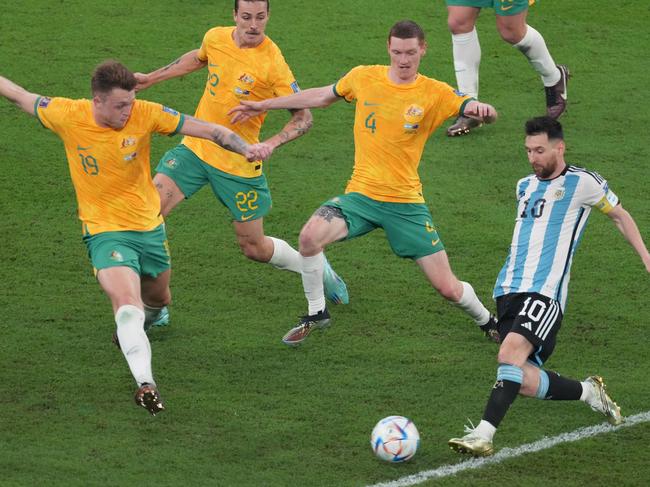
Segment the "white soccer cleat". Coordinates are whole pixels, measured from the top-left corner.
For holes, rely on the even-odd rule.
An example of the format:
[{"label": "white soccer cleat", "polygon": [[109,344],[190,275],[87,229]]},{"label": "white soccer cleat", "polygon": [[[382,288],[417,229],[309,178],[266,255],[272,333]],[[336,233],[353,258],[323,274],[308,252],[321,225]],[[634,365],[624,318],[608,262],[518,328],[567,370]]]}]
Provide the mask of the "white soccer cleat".
[{"label": "white soccer cleat", "polygon": [[586,402],[592,409],[605,415],[609,423],[616,426],[621,424],[625,421],[621,414],[619,407],[606,392],[606,386],[602,377],[595,375],[584,380],[593,386],[592,393]]}]

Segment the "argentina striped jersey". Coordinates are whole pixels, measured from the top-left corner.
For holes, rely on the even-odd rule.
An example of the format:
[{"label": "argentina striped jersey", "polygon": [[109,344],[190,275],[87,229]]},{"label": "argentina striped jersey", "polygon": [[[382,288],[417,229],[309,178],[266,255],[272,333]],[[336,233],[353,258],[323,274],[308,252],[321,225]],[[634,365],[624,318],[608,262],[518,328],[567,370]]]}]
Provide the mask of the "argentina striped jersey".
[{"label": "argentina striped jersey", "polygon": [[606,181],[599,174],[574,166],[567,166],[561,175],[551,180],[540,180],[533,174],[519,180],[517,184],[516,195],[518,203],[516,220],[509,255],[497,278],[493,294],[495,298],[504,295],[514,293],[535,292],[559,301],[563,312],[566,304],[571,264],[592,208],[595,207],[606,213],[618,204],[618,197],[609,189]]}]

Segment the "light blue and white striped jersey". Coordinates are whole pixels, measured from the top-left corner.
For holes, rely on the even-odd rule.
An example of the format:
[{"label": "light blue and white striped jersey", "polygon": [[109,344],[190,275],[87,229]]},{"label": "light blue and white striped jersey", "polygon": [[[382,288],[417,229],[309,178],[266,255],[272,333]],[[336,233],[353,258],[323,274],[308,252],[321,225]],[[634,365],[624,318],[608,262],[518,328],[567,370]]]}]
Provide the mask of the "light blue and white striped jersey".
[{"label": "light blue and white striped jersey", "polygon": [[506,294],[528,292],[535,292],[559,301],[563,312],[566,304],[572,259],[580,241],[593,206],[606,213],[618,204],[618,197],[609,189],[606,181],[599,174],[574,166],[568,166],[561,175],[551,180],[541,180],[532,174],[518,181],[516,191],[518,206],[515,226],[509,254],[497,278],[493,294],[495,298]]}]

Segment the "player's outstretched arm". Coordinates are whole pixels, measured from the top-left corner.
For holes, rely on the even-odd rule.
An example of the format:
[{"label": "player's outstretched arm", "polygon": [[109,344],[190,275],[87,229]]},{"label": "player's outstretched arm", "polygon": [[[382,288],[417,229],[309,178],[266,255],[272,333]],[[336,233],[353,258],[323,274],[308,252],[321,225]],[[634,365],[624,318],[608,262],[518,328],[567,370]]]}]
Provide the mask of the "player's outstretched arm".
[{"label": "player's outstretched arm", "polygon": [[324,108],[341,99],[334,94],[333,85],[321,87],[308,89],[285,97],[272,98],[256,102],[252,101],[241,101],[240,105],[235,107],[228,112],[231,116],[231,123],[240,123],[267,111],[277,109],[291,109],[296,110],[312,108]]},{"label": "player's outstretched arm", "polygon": [[465,105],[463,115],[480,121],[487,124],[492,123],[497,119],[498,115],[496,109],[491,105],[474,100],[472,100]]},{"label": "player's outstretched arm", "polygon": [[199,49],[196,49],[186,53],[171,63],[157,70],[147,74],[141,73],[134,73],[137,80],[136,91],[141,91],[155,84],[168,79],[185,75],[207,66],[207,61],[203,61],[198,58]]},{"label": "player's outstretched arm", "polygon": [[27,113],[35,117],[34,109],[35,103],[39,96],[38,94],[31,93],[6,78],[0,76],[0,95],[6,98]]},{"label": "player's outstretched arm", "polygon": [[308,109],[301,109],[299,110],[291,110],[292,116],[290,120],[279,133],[267,139],[265,143],[270,145],[274,149],[307,133],[313,125],[313,117],[311,113]]},{"label": "player's outstretched arm", "polygon": [[243,155],[250,162],[269,159],[273,151],[272,147],[264,143],[254,144],[250,144],[246,142],[238,135],[229,129],[223,126],[211,123],[186,115],[185,116],[185,121],[180,131],[181,134],[210,140],[227,150]]},{"label": "player's outstretched arm", "polygon": [[639,255],[646,268],[647,272],[650,272],[650,255],[637,226],[636,223],[630,214],[620,204],[607,213],[622,234]]}]

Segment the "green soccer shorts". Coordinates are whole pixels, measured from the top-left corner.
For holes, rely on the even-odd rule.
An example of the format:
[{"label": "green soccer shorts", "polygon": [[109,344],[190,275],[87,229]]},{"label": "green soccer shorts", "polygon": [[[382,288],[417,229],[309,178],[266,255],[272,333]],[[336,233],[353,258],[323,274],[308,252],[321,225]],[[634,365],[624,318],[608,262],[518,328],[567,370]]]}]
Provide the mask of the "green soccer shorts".
[{"label": "green soccer shorts", "polygon": [[156,172],[164,174],[172,179],[187,199],[208,183],[211,187],[213,192],[217,198],[231,213],[235,221],[243,222],[261,218],[270,212],[272,201],[265,174],[252,178],[245,178],[226,173],[206,163],[185,146],[181,144],[165,153],[156,168]]},{"label": "green soccer shorts", "polygon": [[398,203],[377,201],[358,193],[348,193],[329,200],[322,205],[340,209],[345,219],[348,229],[347,241],[366,234],[377,228],[383,228],[393,252],[398,256],[415,260],[445,249],[434,223],[430,211],[424,203]]},{"label": "green soccer shorts", "polygon": [[528,9],[529,5],[533,5],[534,1],[529,2],[529,0],[446,0],[447,6],[460,6],[480,8],[494,8],[496,15],[509,16],[518,14]]},{"label": "green soccer shorts", "polygon": [[124,266],[132,268],[137,274],[155,277],[171,268],[171,258],[164,224],[150,231],[121,231],[103,232],[93,235],[84,235],[83,240],[86,245],[95,272],[106,268]]}]

